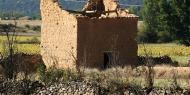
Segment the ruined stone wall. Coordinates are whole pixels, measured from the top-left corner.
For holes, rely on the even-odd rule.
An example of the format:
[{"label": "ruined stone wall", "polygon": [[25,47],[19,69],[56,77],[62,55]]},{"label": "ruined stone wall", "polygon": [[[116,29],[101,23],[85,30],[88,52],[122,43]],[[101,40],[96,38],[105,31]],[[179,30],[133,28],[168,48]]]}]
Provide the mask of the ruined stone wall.
[{"label": "ruined stone wall", "polygon": [[[129,64],[135,64],[137,60],[137,44],[135,40],[137,28],[137,23],[138,19],[136,16],[127,14],[121,15],[117,15],[104,17],[92,18],[84,16],[77,16],[66,11],[61,9],[60,5],[58,4],[58,0],[41,0],[41,7],[42,23],[41,46],[41,52],[43,60],[48,68],[54,65],[59,68],[75,68],[76,64],[83,65],[90,67],[96,67],[101,68],[104,64],[104,52],[111,51],[117,53],[117,60],[116,64],[121,66]],[[117,8],[117,2],[110,0],[105,0],[104,2],[105,6],[105,10],[112,9],[110,10]],[[107,5],[112,4],[109,6]]]},{"label": "ruined stone wall", "polygon": [[105,11],[117,10],[115,9],[119,8],[119,1],[117,0],[103,0],[105,8]]},{"label": "ruined stone wall", "polygon": [[77,22],[75,17],[66,11],[62,10],[59,5],[57,0],[41,0],[41,8],[42,22],[42,26],[41,45],[41,53],[44,61],[47,67],[53,66],[55,63],[56,67],[66,68],[70,67],[70,68],[75,66],[73,61],[76,57],[77,39],[77,29],[76,24]]},{"label": "ruined stone wall", "polygon": [[87,4],[84,6],[83,11],[93,11],[104,12],[113,11],[111,12],[98,15],[94,15],[94,17],[100,17],[102,15],[106,15],[106,17],[125,17],[129,15],[131,15],[136,16],[132,14],[129,14],[129,11],[125,9],[122,9],[119,5],[119,0],[88,0]]},{"label": "ruined stone wall", "polygon": [[119,8],[119,3],[118,5],[119,1],[117,0],[88,0],[87,4],[84,6],[83,10],[87,11],[91,11],[95,10],[100,11],[111,11],[115,10]]},{"label": "ruined stone wall", "polygon": [[109,18],[93,19],[82,17],[78,17],[78,42],[77,48],[78,46],[77,53],[78,61],[80,65],[84,65],[90,67],[102,67],[104,63],[104,52],[109,51],[117,52],[118,54],[118,60],[115,64],[122,66],[125,65],[132,65],[136,63],[137,55],[137,44],[135,40],[136,35],[137,31],[137,24],[138,18],[136,17],[127,17]]}]

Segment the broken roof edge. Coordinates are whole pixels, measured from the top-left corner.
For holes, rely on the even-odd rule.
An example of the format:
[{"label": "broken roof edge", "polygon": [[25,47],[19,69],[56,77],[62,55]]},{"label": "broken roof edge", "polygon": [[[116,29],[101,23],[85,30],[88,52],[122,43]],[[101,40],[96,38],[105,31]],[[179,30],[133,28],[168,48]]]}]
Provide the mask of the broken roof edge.
[{"label": "broken roof edge", "polygon": [[140,17],[134,14],[129,14],[125,16],[111,16],[101,15],[101,16],[97,18],[98,17],[91,17],[80,15],[76,15],[76,18],[82,18],[95,19],[100,19],[113,18],[118,18],[116,19],[125,18],[134,19],[138,19]]},{"label": "broken roof edge", "polygon": [[67,11],[68,13],[73,15],[78,18],[89,18],[93,19],[98,18],[98,19],[103,18],[138,18],[140,17],[134,14],[128,13],[123,15],[117,12],[113,11],[105,11],[105,13],[111,12],[110,13],[116,12],[115,13],[118,15],[110,16],[105,14],[101,14],[101,16],[97,17],[89,17],[88,15],[96,14],[96,12],[93,13],[92,11],[80,11],[68,10],[62,9],[63,11]]},{"label": "broken roof edge", "polygon": [[[59,0],[54,0],[50,1],[55,4],[54,5],[58,7],[59,11],[60,9],[62,13],[64,13],[72,15],[76,18],[88,18],[93,19],[97,18],[95,19],[110,18],[138,18],[140,17],[134,14],[130,14],[128,10],[126,9],[122,9],[120,8],[117,10],[104,11],[102,15],[102,12],[100,15],[102,16],[96,17],[91,17],[87,15],[91,15],[99,13],[95,11],[94,12],[92,11],[93,12],[85,11],[77,11],[64,9],[60,3]],[[110,15],[110,14],[114,14],[115,15]]]},{"label": "broken roof edge", "polygon": [[68,10],[62,9],[62,11],[67,12],[67,13],[72,15],[76,17],[77,18],[85,18],[96,19],[109,18],[137,18],[137,19],[140,17],[134,14],[120,15],[120,14],[117,16],[109,16],[108,14],[108,16],[104,14],[100,14],[102,15],[99,17],[90,17],[86,15],[83,15],[86,13],[82,11],[75,12],[71,12],[71,10]]}]

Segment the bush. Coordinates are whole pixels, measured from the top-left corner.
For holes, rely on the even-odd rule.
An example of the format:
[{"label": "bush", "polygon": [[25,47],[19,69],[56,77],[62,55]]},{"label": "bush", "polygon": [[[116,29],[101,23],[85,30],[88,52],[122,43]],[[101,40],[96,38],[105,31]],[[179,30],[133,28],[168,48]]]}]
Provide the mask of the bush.
[{"label": "bush", "polygon": [[28,41],[31,43],[40,43],[39,39],[36,37],[34,37],[30,40]]},{"label": "bush", "polygon": [[32,28],[29,26],[31,25],[26,24],[25,27],[28,29]]},{"label": "bush", "polygon": [[33,26],[32,29],[33,31],[37,31],[40,32],[41,30],[41,26]]},{"label": "bush", "polygon": [[31,38],[33,39],[28,39],[25,41],[15,41],[16,43],[21,44],[40,44],[41,43],[39,39],[36,37]]},{"label": "bush", "polygon": [[29,30],[31,30],[39,32],[41,31],[41,26],[35,25],[37,26],[31,26],[27,24],[24,26]]},{"label": "bush", "polygon": [[172,40],[171,34],[169,32],[163,31],[164,32],[159,32],[158,35],[158,41],[156,41],[160,43],[161,42],[171,42]]},{"label": "bush", "polygon": [[156,43],[162,43],[171,42],[175,40],[176,39],[173,39],[170,33],[165,31],[159,32],[158,33],[154,32],[147,32],[138,30],[140,31],[137,33],[137,41],[140,43],[141,42]]},{"label": "bush", "polygon": [[58,69],[54,69],[52,68],[48,70],[46,70],[46,67],[42,65],[39,65],[38,70],[39,80],[45,83],[46,84],[51,84],[57,82],[59,82],[61,80],[65,73],[64,70]]},{"label": "bush", "polygon": [[68,69],[67,70],[61,69],[59,69],[52,67],[47,70],[45,66],[41,65],[39,65],[38,70],[39,80],[45,83],[46,84],[51,84],[57,82],[64,82],[75,81],[79,80],[79,77],[77,73]]},{"label": "bush", "polygon": [[188,40],[179,40],[177,41],[178,43],[186,46],[190,46],[190,39]]},{"label": "bush", "polygon": [[142,43],[140,42],[145,42],[145,41],[147,37],[147,36],[143,31],[139,31],[137,34],[137,42]]},{"label": "bush", "polygon": [[142,42],[155,43],[159,40],[158,39],[157,33],[153,32],[149,32],[141,31],[142,32],[138,32],[137,35],[137,40],[140,44]]},{"label": "bush", "polygon": [[120,95],[124,95],[124,92],[126,88],[127,88],[129,84],[128,85],[128,81],[120,80],[121,79],[117,79],[113,80],[109,80],[107,84],[108,88],[106,88],[110,90],[111,93],[113,90],[113,94],[115,90],[116,91],[120,93]]}]

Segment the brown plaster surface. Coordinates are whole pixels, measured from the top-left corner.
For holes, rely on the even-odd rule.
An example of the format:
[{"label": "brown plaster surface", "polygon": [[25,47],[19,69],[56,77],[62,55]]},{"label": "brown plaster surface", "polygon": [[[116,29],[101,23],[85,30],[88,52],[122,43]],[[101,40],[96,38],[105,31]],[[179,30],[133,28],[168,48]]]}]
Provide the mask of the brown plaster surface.
[{"label": "brown plaster surface", "polygon": [[104,59],[104,52],[110,51],[119,53],[118,54],[118,61],[115,63],[120,65],[121,66],[125,65],[134,64],[136,63],[137,49],[137,44],[135,40],[134,39],[136,36],[136,32],[132,32],[134,31],[138,31],[136,29],[137,20],[128,18],[110,18],[96,19],[82,18],[78,18],[78,38],[77,50],[78,61],[82,63],[80,64],[85,64],[85,66],[92,67],[102,67],[103,65]]}]

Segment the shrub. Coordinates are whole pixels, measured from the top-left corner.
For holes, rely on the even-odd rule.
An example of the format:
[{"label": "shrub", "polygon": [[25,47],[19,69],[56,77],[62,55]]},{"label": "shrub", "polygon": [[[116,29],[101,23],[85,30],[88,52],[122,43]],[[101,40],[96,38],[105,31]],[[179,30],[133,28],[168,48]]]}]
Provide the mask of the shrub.
[{"label": "shrub", "polygon": [[32,37],[31,39],[27,39],[26,41],[16,41],[16,43],[21,44],[40,44],[40,40],[36,37]]},{"label": "shrub", "polygon": [[59,69],[55,69],[51,68],[52,69],[46,70],[46,68],[44,66],[40,65],[39,64],[38,70],[39,80],[45,83],[46,84],[51,84],[57,82],[59,82],[64,75],[65,71],[64,73],[64,70]]},{"label": "shrub", "polygon": [[156,32],[149,32],[143,31],[139,31],[137,34],[137,40],[138,42],[142,42],[155,43],[158,41],[158,36]]},{"label": "shrub", "polygon": [[28,30],[32,30],[35,31],[40,32],[41,28],[42,27],[38,25],[34,26],[31,26],[27,24],[25,26]]},{"label": "shrub", "polygon": [[41,30],[41,26],[33,26],[32,29],[33,31],[37,31],[40,32]]},{"label": "shrub", "polygon": [[40,43],[39,39],[36,37],[34,37],[30,40],[28,41],[31,43]]},{"label": "shrub", "polygon": [[163,31],[162,32],[158,32],[158,41],[156,41],[160,43],[161,42],[171,42],[172,40],[171,34],[169,32]]},{"label": "shrub", "polygon": [[25,27],[28,29],[32,28],[29,26],[31,25],[26,24]]},{"label": "shrub", "polygon": [[58,69],[54,67],[52,67],[47,70],[45,66],[43,65],[39,65],[38,70],[39,80],[43,82],[48,85],[49,84],[51,84],[57,82],[64,82],[75,81],[79,80],[79,76],[78,75],[75,71],[71,71],[70,69],[65,70],[63,69]]}]

